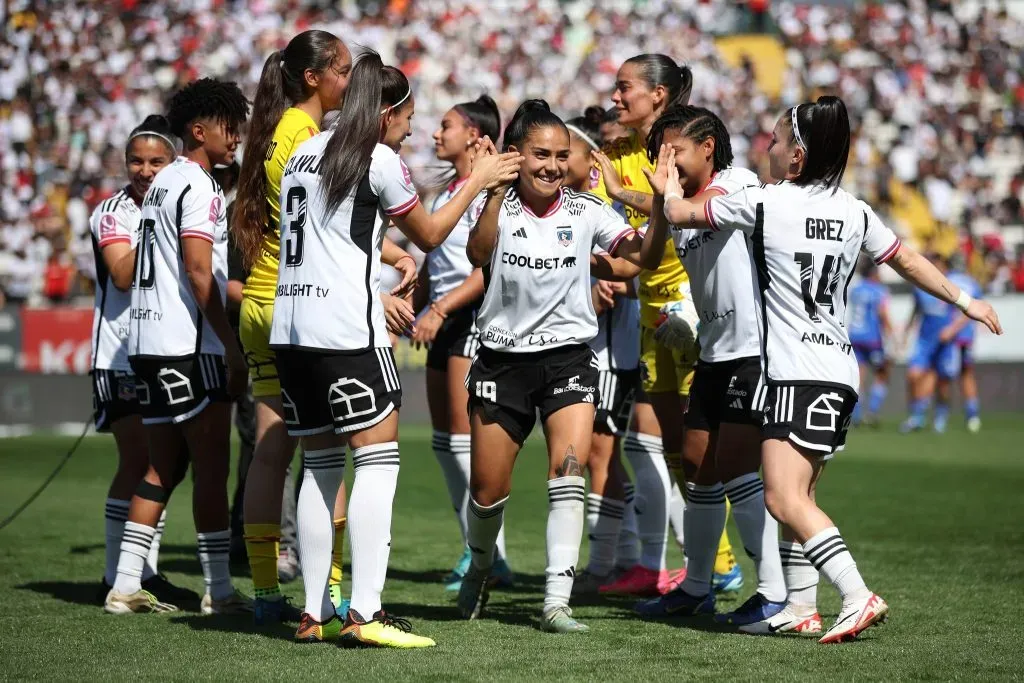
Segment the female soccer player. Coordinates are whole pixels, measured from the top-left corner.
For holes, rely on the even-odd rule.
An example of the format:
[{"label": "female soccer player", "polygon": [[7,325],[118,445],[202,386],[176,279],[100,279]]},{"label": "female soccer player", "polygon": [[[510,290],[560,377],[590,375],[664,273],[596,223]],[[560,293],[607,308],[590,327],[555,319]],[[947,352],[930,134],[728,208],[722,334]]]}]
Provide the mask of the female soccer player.
[{"label": "female soccer player", "polygon": [[[130,293],[142,201],[156,174],[176,157],[176,150],[169,124],[164,116],[152,115],[130,133],[125,152],[125,163],[130,183],[97,207],[89,220],[96,274],[96,283],[93,328],[92,378],[96,431],[113,433],[118,452],[118,466],[108,491],[105,509],[106,565],[101,584],[101,601],[105,601],[116,575],[122,537],[132,495],[145,474],[149,463],[147,442],[135,389],[135,379],[128,361],[127,339],[131,298]],[[142,588],[164,605],[175,604],[198,597],[194,593],[171,585],[156,569],[165,515],[161,514],[143,570]]]},{"label": "female soccer player", "polygon": [[[192,82],[172,97],[167,115],[172,133],[184,141],[184,153],[157,174],[143,200],[139,240],[132,287],[128,347],[129,362],[137,377],[137,394],[148,439],[150,466],[131,501],[114,585],[106,597],[105,610],[111,613],[159,611],[155,598],[140,588],[143,568],[167,500],[191,463],[194,483],[193,512],[206,590],[200,607],[204,614],[234,614],[251,612],[251,601],[234,590],[228,568],[230,536],[227,493],[231,408],[228,398],[244,390],[247,368],[223,307],[227,274],[225,197],[209,173],[215,164],[231,164],[240,140],[238,129],[245,123],[249,106],[237,85],[207,78]],[[182,438],[187,445],[187,456],[180,447]]]},{"label": "female soccer player", "polygon": [[848,328],[854,354],[859,366],[860,376],[859,387],[868,387],[869,373],[873,373],[867,413],[862,416],[862,402],[858,401],[852,417],[853,425],[878,426],[878,415],[886,396],[889,378],[889,364],[885,351],[885,341],[891,337],[892,329],[889,317],[889,288],[881,282],[877,266],[870,259],[863,259],[862,280],[851,287],[849,294],[849,313]]},{"label": "female soccer player", "polygon": [[[751,273],[741,265],[748,259],[745,237],[737,232],[720,235],[673,224],[670,237],[675,253],[691,278],[693,299],[701,324],[699,331],[700,355],[685,416],[684,458],[689,504],[686,515],[688,570],[682,585],[658,599],[638,604],[637,611],[648,616],[713,614],[715,601],[711,583],[717,543],[724,530],[728,497],[747,552],[755,562],[759,579],[758,591],[736,610],[719,618],[732,625],[744,625],[769,618],[785,607],[786,590],[778,547],[778,525],[766,512],[760,469],[760,414],[755,414],[755,397],[760,387],[761,362]],[[648,141],[648,155],[659,160],[658,175],[651,174],[650,181],[656,193],[663,193],[668,166],[676,168],[684,197],[726,195],[760,182],[751,171],[731,167],[733,156],[729,133],[719,117],[703,107],[672,107],[654,123]],[[649,260],[644,265],[656,266],[663,256],[665,230],[650,233]],[[620,248],[620,257],[638,251],[635,241]],[[651,222],[663,221],[665,217],[655,213]]]},{"label": "female soccer player", "polygon": [[[636,476],[637,497],[642,503],[644,513],[637,516],[641,546],[640,563],[601,590],[612,594],[657,595],[674,587],[680,577],[666,572],[666,542],[673,486],[668,468],[672,469],[680,483],[683,479],[682,463],[683,427],[680,417],[690,388],[697,352],[693,340],[677,349],[662,338],[669,326],[657,327],[663,308],[683,298],[688,290],[687,274],[675,255],[668,251],[658,268],[641,272],[639,294],[641,309],[640,350],[643,395],[635,408],[634,429],[625,436],[624,449]],[[592,154],[602,175],[594,192],[610,203],[622,203],[629,223],[637,230],[647,223],[654,197],[643,169],[653,170],[653,162],[647,158],[646,139],[656,119],[671,106],[687,104],[692,86],[692,72],[663,54],[641,54],[627,60],[619,70],[612,99],[619,114],[619,122],[629,130],[629,135]],[[743,582],[729,548],[727,536],[723,535],[719,570],[724,576],[722,587],[736,590]],[[681,513],[682,498],[674,503]],[[679,513],[674,522],[682,526]],[[677,529],[677,541],[683,534]]]},{"label": "female soccer player", "polygon": [[600,402],[599,375],[593,353],[587,344],[599,330],[591,298],[589,260],[595,245],[613,255],[620,240],[634,238],[634,232],[609,206],[588,194],[563,188],[570,152],[570,132],[543,100],[530,100],[521,105],[505,133],[504,146],[525,156],[518,180],[511,188],[490,194],[478,224],[471,233],[466,250],[473,264],[487,269],[489,282],[478,317],[482,343],[467,380],[471,395],[472,463],[469,540],[473,556],[457,601],[464,617],[477,618],[488,598],[487,584],[495,541],[510,491],[513,465],[539,409],[547,441],[549,459],[546,587],[541,629],[562,634],[588,630],[572,618],[569,603],[584,521],[584,480],[582,475],[590,449],[596,405]]},{"label": "female soccer player", "polygon": [[[482,270],[473,267],[466,255],[466,244],[470,230],[482,211],[485,196],[482,192],[474,200],[453,231],[441,246],[427,255],[426,268],[421,271],[422,286],[416,292],[421,301],[417,309],[423,309],[412,337],[415,344],[428,346],[426,378],[427,396],[433,427],[433,448],[443,474],[462,535],[464,551],[454,569],[445,579],[446,589],[457,591],[470,561],[470,551],[466,542],[466,518],[469,494],[470,428],[467,406],[469,397],[464,381],[479,344],[475,321],[477,308],[485,290]],[[482,95],[476,100],[455,105],[444,114],[439,128],[434,134],[436,158],[453,166],[451,179],[433,202],[432,213],[437,211],[451,200],[469,178],[476,145],[484,136],[496,141],[502,129],[498,107],[488,95]],[[498,538],[495,575],[507,583],[512,579],[505,557],[503,529]]]},{"label": "female soccer player", "polygon": [[[639,308],[633,283],[595,280],[592,285],[592,301],[598,317],[598,333],[590,343],[598,362],[601,399],[596,410],[590,453],[587,459],[587,469],[590,475],[590,491],[587,495],[586,523],[590,554],[585,570],[577,574],[573,586],[574,593],[596,593],[600,586],[610,582],[610,575],[620,560],[629,561],[625,569],[630,569],[637,561],[637,550],[632,500],[627,506],[625,484],[630,483],[619,459],[621,435],[626,431],[639,385],[639,348],[638,344]],[[596,185],[598,174],[590,154],[597,149],[604,112],[600,107],[589,107],[583,115],[565,122],[570,134],[570,149],[564,186],[577,192],[587,192]],[[634,545],[627,557],[617,558],[617,545],[624,526],[628,526],[627,535]],[[638,268],[628,273],[634,276],[640,272]]]},{"label": "female soccer player", "polygon": [[[268,621],[297,620],[300,614],[282,599],[277,566],[281,534],[281,499],[286,472],[295,452],[296,440],[288,436],[284,425],[279,382],[273,354],[268,345],[279,262],[280,185],[285,165],[298,145],[318,133],[323,115],[341,106],[351,71],[351,55],[344,43],[331,33],[312,29],[296,35],[283,50],[273,52],[266,61],[254,99],[254,109],[232,225],[234,240],[250,273],[243,289],[239,332],[252,380],[256,417],[256,440],[252,463],[245,481],[244,514],[246,547],[254,584],[254,619],[258,625]],[[332,566],[332,599],[339,605],[343,532],[337,534],[338,544]],[[342,514],[337,523],[343,527],[344,493],[338,507]]]},{"label": "female soccer player", "polygon": [[[850,125],[845,105],[839,98],[826,96],[790,109],[776,123],[769,152],[771,174],[780,184],[749,186],[727,196],[685,199],[674,164],[668,164],[664,198],[657,198],[653,211],[663,211],[670,224],[712,231],[739,230],[750,238],[756,287],[764,379],[768,382],[763,414],[761,453],[768,510],[799,542],[793,546],[837,588],[843,600],[839,616],[819,642],[834,643],[848,640],[884,618],[889,609],[884,600],[867,588],[850,553],[832,520],[815,504],[812,493],[825,459],[843,447],[852,410],[857,398],[858,371],[845,325],[846,287],[862,249],[879,264],[887,262],[908,281],[958,308],[999,335],[1002,330],[996,313],[988,303],[969,297],[919,254],[902,244],[868,206],[839,188],[849,153]],[[775,616],[742,628],[756,632],[771,633],[788,630],[804,616],[795,610],[802,596],[790,585],[789,605]],[[664,221],[655,221],[651,227],[654,241],[665,238]]]},{"label": "female soccer player", "polygon": [[[512,178],[518,168],[518,155],[476,157],[468,180],[449,202],[430,216],[424,210],[397,151],[409,133],[414,104],[408,80],[396,68],[383,66],[378,54],[368,50],[356,60],[345,104],[335,127],[301,144],[287,164],[282,179],[282,251],[286,256],[279,271],[270,341],[277,358],[285,420],[290,435],[301,437],[305,449],[303,483],[298,502],[299,549],[306,592],[305,608],[295,639],[302,641],[340,640],[343,644],[408,648],[433,646],[433,640],[412,634],[408,623],[382,610],[381,599],[390,549],[392,508],[399,467],[397,432],[401,390],[378,290],[385,216],[427,253],[440,245],[484,188]],[[342,625],[327,592],[334,538],[333,507],[344,474],[345,448],[350,443],[355,474],[348,527],[352,546],[352,602]]]}]

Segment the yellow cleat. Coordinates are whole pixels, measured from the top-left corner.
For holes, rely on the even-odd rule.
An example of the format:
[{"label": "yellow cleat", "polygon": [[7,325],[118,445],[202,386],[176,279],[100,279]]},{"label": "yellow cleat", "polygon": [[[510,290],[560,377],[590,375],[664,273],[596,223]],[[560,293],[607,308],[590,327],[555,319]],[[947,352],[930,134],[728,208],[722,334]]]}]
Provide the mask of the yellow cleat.
[{"label": "yellow cleat", "polygon": [[342,630],[342,621],[336,614],[324,622],[320,622],[311,617],[308,613],[302,613],[300,623],[294,637],[295,642],[308,643],[331,642],[338,641]]},{"label": "yellow cleat", "polygon": [[347,647],[386,647],[406,649],[432,647],[436,645],[435,641],[429,638],[411,634],[411,625],[407,620],[389,615],[382,609],[375,614],[372,620],[366,621],[354,610],[350,608],[340,638],[340,645]]},{"label": "yellow cleat", "polygon": [[140,590],[128,595],[121,594],[111,589],[107,594],[104,605],[104,611],[110,614],[145,613],[171,612],[179,610],[176,606],[166,603],[159,602],[155,596],[147,591]]}]

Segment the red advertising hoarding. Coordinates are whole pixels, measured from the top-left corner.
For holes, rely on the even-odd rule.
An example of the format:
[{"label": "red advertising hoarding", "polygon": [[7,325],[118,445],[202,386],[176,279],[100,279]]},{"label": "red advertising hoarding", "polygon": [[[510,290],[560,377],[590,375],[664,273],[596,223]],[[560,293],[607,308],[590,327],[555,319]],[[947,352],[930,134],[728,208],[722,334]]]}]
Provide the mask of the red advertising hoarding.
[{"label": "red advertising hoarding", "polygon": [[22,308],[21,313],[21,346],[18,366],[22,371],[49,374],[88,374],[90,367],[92,342],[91,338],[93,312],[91,308],[78,308],[57,307],[44,309]]}]

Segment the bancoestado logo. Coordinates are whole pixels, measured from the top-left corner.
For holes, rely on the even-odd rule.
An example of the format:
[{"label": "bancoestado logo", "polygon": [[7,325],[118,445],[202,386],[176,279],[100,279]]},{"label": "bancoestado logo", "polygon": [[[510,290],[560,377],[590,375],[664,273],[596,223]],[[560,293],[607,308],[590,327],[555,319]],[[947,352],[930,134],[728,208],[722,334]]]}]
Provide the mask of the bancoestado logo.
[{"label": "bancoestado logo", "polygon": [[571,268],[576,266],[577,260],[576,256],[562,257],[551,257],[547,258],[533,257],[506,252],[502,252],[501,261],[504,264],[537,270],[553,270],[561,268]]}]

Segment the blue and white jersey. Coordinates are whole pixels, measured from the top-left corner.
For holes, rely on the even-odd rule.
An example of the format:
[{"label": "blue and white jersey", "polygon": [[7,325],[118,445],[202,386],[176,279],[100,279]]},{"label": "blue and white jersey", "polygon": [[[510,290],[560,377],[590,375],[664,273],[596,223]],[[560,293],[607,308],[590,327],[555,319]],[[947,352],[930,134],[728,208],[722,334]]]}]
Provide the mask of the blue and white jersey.
[{"label": "blue and white jersey", "polygon": [[[948,279],[973,298],[982,298],[984,293],[979,283],[967,273],[955,271],[948,274]],[[969,321],[965,327],[959,332],[954,341],[957,345],[967,346],[973,344],[975,340],[976,325],[974,321]]]},{"label": "blue and white jersey", "polygon": [[847,327],[851,342],[855,345],[876,348],[881,348],[883,344],[882,310],[887,307],[889,300],[889,289],[881,283],[869,280],[863,280],[851,288],[849,296]]},{"label": "blue and white jersey", "polygon": [[957,310],[953,305],[939,299],[915,287],[913,293],[915,308],[920,317],[920,324],[918,332],[918,338],[927,341],[938,340],[942,330],[953,320],[953,313]]}]

